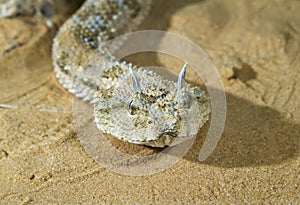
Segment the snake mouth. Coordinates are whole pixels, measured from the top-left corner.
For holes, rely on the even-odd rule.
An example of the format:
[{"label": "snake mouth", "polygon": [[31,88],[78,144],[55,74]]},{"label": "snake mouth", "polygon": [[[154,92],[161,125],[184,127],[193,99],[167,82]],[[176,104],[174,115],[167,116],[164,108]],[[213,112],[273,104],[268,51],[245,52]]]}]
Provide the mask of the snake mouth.
[{"label": "snake mouth", "polygon": [[178,135],[178,134],[172,131],[165,131],[160,134],[158,140],[159,138],[158,142],[159,141],[165,146],[172,146],[173,143]]},{"label": "snake mouth", "polygon": [[160,134],[157,140],[147,141],[149,142],[145,143],[146,146],[157,147],[162,147],[160,148],[166,147],[170,147],[174,146],[178,144],[183,141],[181,139],[177,140],[178,138],[178,133],[173,131],[167,130],[169,131],[165,131]]},{"label": "snake mouth", "polygon": [[178,134],[173,132],[174,131],[164,131],[166,132],[162,132],[159,136],[159,138],[163,137],[167,137],[168,136],[174,138],[175,138],[179,135]]}]

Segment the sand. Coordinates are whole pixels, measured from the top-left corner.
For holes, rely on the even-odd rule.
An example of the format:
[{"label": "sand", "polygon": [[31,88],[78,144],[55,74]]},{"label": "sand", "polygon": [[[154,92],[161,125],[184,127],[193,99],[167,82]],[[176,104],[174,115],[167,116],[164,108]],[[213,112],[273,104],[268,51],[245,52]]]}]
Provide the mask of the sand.
[{"label": "sand", "polygon": [[[247,1],[219,0],[202,1],[190,0],[167,0],[163,3],[155,0],[150,14],[140,29],[156,29],[174,32],[193,41],[206,51],[215,64],[224,84],[227,100],[227,115],[224,133],[214,152],[203,162],[197,161],[199,153],[210,124],[205,125],[201,130],[192,148],[177,164],[157,174],[138,177],[118,174],[100,165],[85,151],[75,131],[72,113],[72,95],[63,89],[53,74],[51,58],[51,43],[58,26],[48,28],[43,21],[30,17],[19,17],[11,19],[0,20],[0,103],[18,106],[18,109],[0,109],[0,204],[103,204],[134,204],[176,204],[180,203],[199,204],[233,204],[237,203],[266,204],[300,204],[299,190],[300,80],[300,2],[295,0],[278,1],[262,0]],[[151,149],[110,139],[122,152],[141,155],[154,151]],[[179,69],[181,64],[178,60],[152,55],[150,59],[161,65]],[[56,20],[57,24],[67,17],[64,9]],[[140,60],[145,57],[136,55]]]}]

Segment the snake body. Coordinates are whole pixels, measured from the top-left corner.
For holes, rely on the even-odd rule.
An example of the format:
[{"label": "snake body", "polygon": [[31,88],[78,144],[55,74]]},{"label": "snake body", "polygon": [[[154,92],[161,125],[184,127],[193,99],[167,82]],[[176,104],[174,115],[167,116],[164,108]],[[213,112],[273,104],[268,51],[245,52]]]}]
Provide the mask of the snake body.
[{"label": "snake body", "polygon": [[[177,144],[196,135],[201,126],[207,121],[210,111],[209,101],[204,92],[198,87],[184,82],[184,72],[182,72],[177,83],[165,79],[151,70],[116,60],[111,54],[103,48],[103,43],[108,41],[119,35],[132,31],[142,20],[149,8],[150,0],[87,0],[81,7],[60,29],[53,43],[53,56],[54,71],[59,82],[69,91],[83,100],[94,104],[94,115],[97,126],[101,131],[112,135],[121,140],[137,144],[142,144],[157,147],[169,146]],[[12,9],[19,0],[7,0],[0,3],[1,13],[0,17],[12,15],[16,10]],[[103,60],[85,64],[88,59],[96,50]],[[22,8],[25,12],[31,7],[34,1],[23,1]],[[40,6],[48,0],[39,0]],[[97,70],[96,74],[89,72]],[[9,14],[5,15],[6,10]]]}]

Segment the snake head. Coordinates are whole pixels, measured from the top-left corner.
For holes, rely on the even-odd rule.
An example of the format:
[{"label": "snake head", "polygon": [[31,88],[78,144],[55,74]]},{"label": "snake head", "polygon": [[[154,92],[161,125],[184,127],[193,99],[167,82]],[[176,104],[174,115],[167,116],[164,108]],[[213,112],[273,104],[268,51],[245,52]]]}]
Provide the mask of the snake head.
[{"label": "snake head", "polygon": [[94,110],[95,120],[99,129],[120,139],[131,143],[140,144],[156,147],[173,146],[185,140],[196,136],[201,126],[207,121],[210,110],[208,99],[198,86],[192,86],[184,81],[187,64],[185,64],[179,75],[177,82],[170,81],[165,79],[151,70],[140,68],[133,71],[130,66],[121,79],[120,77],[114,85],[107,89],[99,90],[95,95],[95,105]]}]

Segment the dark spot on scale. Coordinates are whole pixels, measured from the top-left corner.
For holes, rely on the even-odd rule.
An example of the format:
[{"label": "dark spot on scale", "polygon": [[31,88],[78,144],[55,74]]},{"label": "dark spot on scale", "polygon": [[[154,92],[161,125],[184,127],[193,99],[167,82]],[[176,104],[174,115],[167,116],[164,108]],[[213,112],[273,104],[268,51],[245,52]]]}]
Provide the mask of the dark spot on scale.
[{"label": "dark spot on scale", "polygon": [[30,180],[32,180],[36,177],[35,176],[33,173],[30,177]]}]

